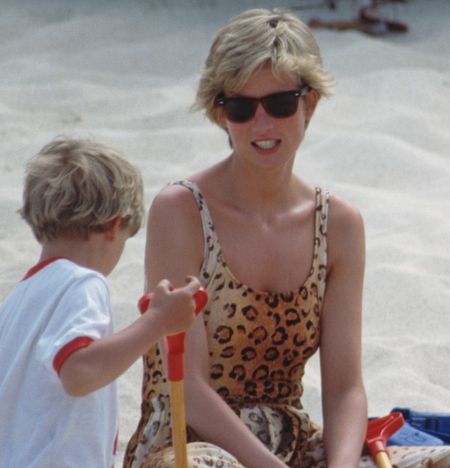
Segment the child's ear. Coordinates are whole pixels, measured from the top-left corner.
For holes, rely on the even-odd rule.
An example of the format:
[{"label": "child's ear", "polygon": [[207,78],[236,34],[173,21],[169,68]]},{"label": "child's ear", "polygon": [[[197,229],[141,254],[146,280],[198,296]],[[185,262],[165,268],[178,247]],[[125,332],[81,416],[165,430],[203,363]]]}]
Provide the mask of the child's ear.
[{"label": "child's ear", "polygon": [[121,228],[123,222],[123,218],[119,217],[116,217],[107,223],[105,227],[105,235],[107,240],[111,240],[111,241],[115,240],[117,234]]}]

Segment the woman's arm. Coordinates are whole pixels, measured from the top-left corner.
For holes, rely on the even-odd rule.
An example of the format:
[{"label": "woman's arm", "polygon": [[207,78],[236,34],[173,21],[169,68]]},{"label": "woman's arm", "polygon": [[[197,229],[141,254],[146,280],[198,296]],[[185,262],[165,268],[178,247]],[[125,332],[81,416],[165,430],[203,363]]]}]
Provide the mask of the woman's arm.
[{"label": "woman's arm", "polygon": [[[190,331],[186,334],[185,351],[185,399],[187,422],[204,440],[221,447],[233,455],[246,467],[286,467],[283,463],[265,447],[223,400],[209,385],[208,353],[207,340],[203,320],[200,313]],[[204,252],[204,242],[200,216],[192,194],[186,188],[173,186],[167,188],[155,198],[150,213],[148,224],[146,254],[146,273],[147,289],[151,290],[160,278],[168,277],[175,287],[181,283],[187,275],[199,275]]]},{"label": "woman's arm", "polygon": [[330,212],[328,228],[328,260],[330,267],[328,274],[321,325],[321,337],[320,356],[322,379],[322,396],[324,423],[324,440],[329,468],[338,467],[356,467],[361,454],[367,423],[367,402],[363,383],[361,365],[361,322],[362,296],[365,256],[364,228],[362,219],[358,211],[340,199],[332,197],[330,201]]}]

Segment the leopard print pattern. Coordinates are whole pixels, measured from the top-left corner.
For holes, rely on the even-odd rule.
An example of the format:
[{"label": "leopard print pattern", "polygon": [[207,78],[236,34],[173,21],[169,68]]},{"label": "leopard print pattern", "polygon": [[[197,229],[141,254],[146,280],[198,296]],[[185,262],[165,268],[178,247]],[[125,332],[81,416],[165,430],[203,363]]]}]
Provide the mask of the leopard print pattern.
[{"label": "leopard print pattern", "polygon": [[[324,450],[309,447],[309,440],[314,440],[317,430],[301,407],[300,398],[303,392],[301,382],[306,362],[317,350],[320,338],[320,317],[326,277],[326,230],[328,194],[316,189],[316,208],[314,253],[309,275],[297,290],[278,293],[255,291],[240,282],[229,269],[225,260],[204,198],[195,185],[187,180],[179,183],[192,191],[200,211],[205,242],[204,260],[200,276],[210,298],[203,314],[208,339],[211,385],[266,445],[294,467],[296,458],[312,456],[317,467]],[[144,358],[144,376],[142,390],[141,420],[135,433],[128,444],[124,467],[138,466],[149,455],[171,446],[169,391],[158,347],[153,347]],[[188,427],[188,438],[190,442],[198,441],[197,435]],[[273,424],[278,425],[280,430],[273,431]]]},{"label": "leopard print pattern", "polygon": [[[244,468],[234,457],[224,450],[217,447],[211,444],[203,442],[194,442],[187,445],[187,454],[188,466],[191,468],[203,468],[207,467],[220,468]],[[174,448],[168,448],[158,452],[151,457],[148,457],[138,468],[173,468],[176,466]]]},{"label": "leopard print pattern", "polygon": [[[302,381],[306,362],[318,349],[320,338],[320,317],[326,281],[328,193],[318,188],[316,194],[315,234],[313,259],[309,273],[303,284],[294,291],[275,293],[253,290],[240,282],[227,266],[206,202],[196,185],[189,181],[177,182],[193,192],[200,212],[205,242],[204,257],[200,278],[209,295],[209,301],[203,313],[209,352],[210,385],[228,404],[248,427],[266,446],[292,468],[327,467],[321,432],[304,411],[300,400],[303,392]],[[144,358],[144,373],[142,389],[141,419],[136,431],[129,442],[124,461],[124,468],[171,466],[171,441],[169,387],[164,372],[159,348],[155,345]],[[188,426],[188,450],[190,466],[234,468],[240,465],[232,456],[219,447],[208,445],[201,449],[203,440]],[[418,452],[390,449],[396,461],[401,458],[399,466],[414,466],[406,464]],[[362,457],[360,466],[366,468],[374,466],[369,457]]]}]

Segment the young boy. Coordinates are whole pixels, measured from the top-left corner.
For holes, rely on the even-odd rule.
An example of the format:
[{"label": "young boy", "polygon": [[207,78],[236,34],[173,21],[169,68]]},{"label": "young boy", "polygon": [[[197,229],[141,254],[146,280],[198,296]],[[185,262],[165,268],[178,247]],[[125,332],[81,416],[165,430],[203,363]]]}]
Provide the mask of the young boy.
[{"label": "young boy", "polygon": [[114,463],[114,453],[117,440],[117,409],[115,379],[162,337],[186,330],[195,318],[193,295],[201,285],[192,277],[185,287],[176,290],[164,279],[155,289],[149,311],[123,331],[113,334],[109,292],[106,277],[117,264],[127,239],[138,231],[143,217],[143,189],[140,173],[116,152],[93,142],[74,140],[57,140],[44,147],[28,166],[21,212],[42,247],[39,263],[31,268],[0,306],[0,468],[111,467]]}]

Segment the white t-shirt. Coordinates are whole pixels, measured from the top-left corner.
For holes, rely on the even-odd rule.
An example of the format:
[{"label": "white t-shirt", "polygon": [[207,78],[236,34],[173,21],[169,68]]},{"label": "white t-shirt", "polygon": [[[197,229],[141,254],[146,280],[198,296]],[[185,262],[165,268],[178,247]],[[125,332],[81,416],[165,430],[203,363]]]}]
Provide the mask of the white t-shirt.
[{"label": "white t-shirt", "polygon": [[33,268],[0,305],[0,468],[49,468],[90,467],[109,468],[114,465],[114,455],[117,432],[117,400],[116,387],[114,383],[82,397],[72,397],[66,393],[58,376],[59,369],[71,352],[113,332],[108,285],[104,276],[96,272],[79,266],[66,259],[54,259]]}]

